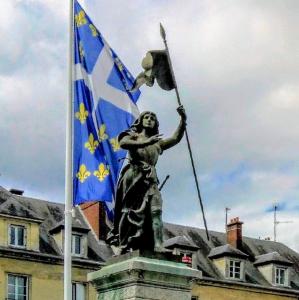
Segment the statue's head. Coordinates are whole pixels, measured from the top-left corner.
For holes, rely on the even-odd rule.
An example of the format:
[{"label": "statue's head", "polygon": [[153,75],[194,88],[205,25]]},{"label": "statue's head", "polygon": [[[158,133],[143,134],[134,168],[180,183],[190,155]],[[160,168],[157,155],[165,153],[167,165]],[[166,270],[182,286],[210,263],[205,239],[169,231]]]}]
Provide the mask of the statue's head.
[{"label": "statue's head", "polygon": [[134,131],[139,133],[140,132],[145,128],[149,131],[151,135],[154,135],[159,133],[159,123],[157,117],[155,113],[148,111],[144,111],[146,112],[142,112],[138,118],[132,125],[131,127]]}]

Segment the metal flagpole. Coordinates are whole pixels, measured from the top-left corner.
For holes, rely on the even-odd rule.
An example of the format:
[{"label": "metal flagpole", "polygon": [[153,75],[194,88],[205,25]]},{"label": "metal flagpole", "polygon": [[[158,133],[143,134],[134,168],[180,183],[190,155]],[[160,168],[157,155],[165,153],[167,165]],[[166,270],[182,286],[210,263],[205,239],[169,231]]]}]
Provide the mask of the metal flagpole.
[{"label": "metal flagpole", "polygon": [[[193,156],[192,152],[189,138],[187,128],[185,130],[185,134],[187,142],[190,158],[194,177],[197,191],[198,197],[200,204],[203,217],[204,224],[206,232],[207,239],[209,240],[209,233],[207,228],[207,224],[204,211],[203,203],[201,197],[198,180],[195,167]],[[173,78],[177,100],[179,105],[183,105],[181,103],[179,92],[178,90],[176,81],[172,64],[169,51],[168,45],[166,39],[166,35],[165,30],[160,22],[160,30],[161,36],[165,45],[165,47],[167,54],[168,59],[171,73]]]},{"label": "metal flagpole", "polygon": [[66,127],[66,153],[65,176],[65,218],[64,253],[64,300],[72,300],[72,263],[71,248],[72,226],[72,208],[73,204],[72,197],[73,199],[72,160],[73,120],[73,50],[74,52],[73,44],[74,28],[73,19],[74,5],[73,0],[69,0],[69,43],[68,74],[68,91],[67,104]]}]

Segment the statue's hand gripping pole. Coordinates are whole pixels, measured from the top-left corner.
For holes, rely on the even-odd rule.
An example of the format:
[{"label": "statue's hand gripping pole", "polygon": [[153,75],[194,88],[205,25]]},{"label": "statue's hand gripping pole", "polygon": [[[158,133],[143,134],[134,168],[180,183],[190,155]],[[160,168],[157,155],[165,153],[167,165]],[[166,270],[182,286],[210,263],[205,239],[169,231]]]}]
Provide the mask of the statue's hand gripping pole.
[{"label": "statue's hand gripping pole", "polygon": [[[206,221],[203,204],[200,192],[199,185],[193,157],[192,151],[188,134],[186,127],[185,132],[185,134],[187,142],[188,149],[190,157],[193,173],[195,181],[198,198],[200,205],[202,213],[207,238],[209,241],[209,234]],[[175,88],[177,99],[179,106],[181,106],[182,105],[176,81],[172,64],[166,38],[166,33],[164,28],[160,22],[160,33],[164,43],[166,52],[167,54],[169,64]]]}]

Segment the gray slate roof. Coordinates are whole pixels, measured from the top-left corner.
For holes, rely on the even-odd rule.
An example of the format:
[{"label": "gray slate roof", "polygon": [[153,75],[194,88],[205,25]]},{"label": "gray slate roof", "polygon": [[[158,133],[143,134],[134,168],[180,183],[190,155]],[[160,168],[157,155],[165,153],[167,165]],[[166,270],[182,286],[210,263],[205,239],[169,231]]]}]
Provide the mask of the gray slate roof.
[{"label": "gray slate roof", "polygon": [[294,263],[282,256],[277,252],[273,252],[261,255],[260,255],[256,257],[256,262],[255,260],[254,265],[259,266],[257,265],[262,265],[270,263],[276,263],[288,266],[293,265]]},{"label": "gray slate roof", "polygon": [[[256,256],[268,253],[275,252],[275,251],[285,258],[294,263],[290,270],[291,286],[294,289],[299,290],[299,254],[282,243],[257,239],[245,237],[243,237],[243,245],[242,252],[248,255],[245,265],[245,282],[260,285],[271,287],[271,285],[267,282],[254,264]],[[213,248],[226,245],[226,235],[227,234],[213,231],[209,231],[210,235],[210,241],[207,240],[205,230],[203,229],[179,225],[167,223],[164,224],[164,238],[167,239],[177,236],[184,236],[184,235],[196,245],[199,246],[199,250],[197,251],[194,259],[197,266],[203,273],[204,278],[218,279],[223,280],[223,277],[208,256]]]},{"label": "gray slate roof", "polygon": [[39,221],[43,220],[40,216],[33,211],[32,211],[30,207],[27,207],[17,200],[17,196],[12,194],[8,192],[6,193],[1,187],[0,192],[0,214],[13,216],[17,217],[35,219],[33,220]]},{"label": "gray slate roof", "polygon": [[210,254],[209,252],[208,258],[215,258],[223,256],[237,257],[240,258],[247,258],[248,256],[248,255],[238,249],[235,248],[228,244],[225,245],[216,247],[211,249]]},{"label": "gray slate roof", "polygon": [[[89,226],[85,220],[82,220],[82,217],[78,209],[76,209],[74,218],[72,218],[72,227],[73,231],[84,232],[88,232],[91,230]],[[57,232],[64,228],[65,224],[64,219],[61,220],[63,221],[58,222],[53,228],[49,230],[49,233],[52,234]]]},{"label": "gray slate roof", "polygon": [[175,247],[186,249],[193,251],[198,250],[199,247],[197,246],[185,236],[176,236],[165,241],[163,245],[166,249],[167,248],[173,249]]},{"label": "gray slate roof", "polygon": [[[62,253],[58,248],[54,239],[49,231],[54,228],[60,225],[64,222],[64,204],[51,202],[12,194],[0,186],[0,214],[3,213],[13,216],[33,219],[37,219],[41,221],[40,228],[40,253],[50,255],[62,257]],[[77,228],[86,229],[88,240],[88,257],[86,260],[93,260],[99,262],[104,262],[111,257],[112,252],[109,246],[107,246],[105,242],[97,239],[94,234],[90,230],[79,208],[75,208],[75,220],[73,224]],[[7,207],[11,208],[8,211]],[[84,261],[83,258],[79,259]],[[10,251],[14,251],[11,248]]]}]

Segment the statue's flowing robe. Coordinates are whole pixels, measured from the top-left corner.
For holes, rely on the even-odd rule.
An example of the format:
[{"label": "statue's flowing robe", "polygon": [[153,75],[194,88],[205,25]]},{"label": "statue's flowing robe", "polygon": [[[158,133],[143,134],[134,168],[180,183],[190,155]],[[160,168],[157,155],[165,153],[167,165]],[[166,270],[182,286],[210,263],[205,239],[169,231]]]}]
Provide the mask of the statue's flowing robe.
[{"label": "statue's flowing robe", "polygon": [[[120,247],[123,252],[132,249],[154,249],[151,214],[156,211],[162,210],[162,201],[161,194],[158,188],[158,181],[155,166],[162,151],[159,142],[155,144],[129,150],[129,163],[123,169],[118,182],[115,205],[115,210],[114,227],[112,231],[113,238],[110,237],[110,241],[114,239],[114,244]],[[136,133],[129,130],[122,133],[119,137],[119,142],[124,137],[128,135],[133,139],[138,140],[145,138]]]}]

